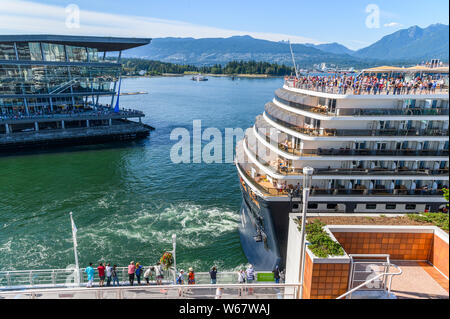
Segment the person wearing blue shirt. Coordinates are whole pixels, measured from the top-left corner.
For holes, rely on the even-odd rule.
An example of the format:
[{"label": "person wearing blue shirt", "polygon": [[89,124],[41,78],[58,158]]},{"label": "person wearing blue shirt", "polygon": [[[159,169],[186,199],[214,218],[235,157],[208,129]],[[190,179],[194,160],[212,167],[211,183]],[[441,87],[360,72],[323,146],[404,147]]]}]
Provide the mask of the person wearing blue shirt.
[{"label": "person wearing blue shirt", "polygon": [[141,275],[143,271],[143,266],[138,262],[137,264],[136,262],[136,267],[135,272],[137,279],[138,285],[142,284],[141,283]]},{"label": "person wearing blue shirt", "polygon": [[92,268],[92,263],[89,263],[89,265],[85,270],[85,271],[87,275],[87,281],[88,279],[87,287],[92,287],[93,285],[95,271],[93,267]]}]

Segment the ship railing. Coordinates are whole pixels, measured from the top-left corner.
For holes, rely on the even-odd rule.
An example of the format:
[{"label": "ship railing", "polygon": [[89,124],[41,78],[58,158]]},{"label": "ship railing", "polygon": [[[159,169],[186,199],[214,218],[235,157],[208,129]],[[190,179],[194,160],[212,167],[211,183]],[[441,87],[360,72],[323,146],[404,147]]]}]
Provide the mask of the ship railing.
[{"label": "ship railing", "polygon": [[[394,189],[389,189],[384,186],[378,185],[371,189],[363,185],[353,185],[353,188],[337,187],[339,188],[329,188],[325,189],[313,187],[311,190],[311,196],[332,195],[342,195],[349,196],[347,195],[360,196],[442,196],[445,188],[431,189],[427,188],[417,189],[408,189],[401,186],[395,186]],[[241,163],[238,163],[240,170],[248,180],[253,183],[251,184],[267,196],[288,196],[290,192],[295,193],[295,186],[292,184],[287,185],[287,188],[268,187],[261,184],[261,181],[265,179],[264,176],[259,175],[254,178],[252,178],[248,170],[243,167]],[[296,192],[301,195],[301,189]],[[298,182],[293,180],[292,183],[296,184]]]},{"label": "ship railing", "polygon": [[[264,283],[256,284],[225,284],[220,283],[216,284],[173,285],[155,285],[108,287],[76,288],[34,289],[19,291],[8,291],[0,292],[0,298],[5,299],[297,299],[300,288],[300,284],[285,284],[287,283],[273,284]],[[268,314],[269,309],[265,309],[263,313]]]},{"label": "ship railing", "polygon": [[434,89],[425,88],[411,88],[403,87],[399,89],[389,88],[383,87],[382,89],[378,89],[374,90],[372,86],[370,88],[364,84],[357,88],[349,87],[345,88],[344,86],[340,87],[335,87],[337,86],[327,84],[325,85],[320,85],[317,83],[305,83],[295,82],[291,80],[285,80],[285,86],[292,88],[296,88],[305,90],[318,92],[331,94],[346,95],[395,95],[421,95],[444,94],[448,94],[449,90],[448,86],[444,85],[439,86]]},{"label": "ship railing", "polygon": [[399,116],[440,116],[449,115],[449,108],[437,108],[411,107],[399,109],[387,108],[366,109],[352,108],[336,108],[335,111],[329,111],[328,107],[324,105],[320,105],[312,106],[290,101],[274,95],[276,100],[288,106],[301,110],[313,113],[318,113],[329,116],[384,116],[388,115]]},{"label": "ship railing", "polygon": [[270,132],[270,128],[262,128],[255,124],[257,134],[266,141],[266,142],[275,146],[275,148],[278,143],[278,147],[281,151],[298,156],[329,156],[333,155],[352,156],[426,156],[439,156],[448,157],[450,151],[446,149],[436,150],[423,150],[411,149],[391,150],[361,149],[363,148],[358,149],[342,148],[336,149],[332,148],[326,149],[321,148],[309,149],[291,148],[291,135],[284,133],[288,136],[282,141],[277,140],[278,135],[273,139],[265,133]]},{"label": "ship railing", "polygon": [[385,129],[338,129],[316,128],[303,127],[290,123],[272,115],[271,113],[273,110],[266,106],[266,110],[265,114],[273,121],[285,127],[300,133],[312,136],[334,137],[341,136],[449,136],[449,129],[420,129],[416,128],[406,129],[399,129],[395,128]]},{"label": "ship railing", "polygon": [[[405,175],[428,175],[433,176],[440,175],[447,176],[449,172],[448,168],[436,169],[425,168],[423,169],[411,169],[406,167],[394,168],[396,169],[384,168],[315,168],[315,175],[382,175],[400,175],[398,176]],[[259,163],[266,167],[274,173],[287,176],[292,175],[296,175],[300,176],[303,175],[303,168],[298,168],[278,162],[272,163],[266,160],[260,156],[249,146],[247,137],[244,138],[249,151],[256,159]]]},{"label": "ship railing", "polygon": [[[77,286],[77,272],[74,266],[70,266],[66,269],[52,269],[32,270],[0,271],[0,290],[22,289],[43,288],[72,287]],[[217,283],[222,284],[238,283],[238,276],[237,272],[217,272]],[[129,284],[128,267],[116,267],[117,274],[121,286]],[[206,284],[210,283],[210,276],[208,272],[196,272],[195,276],[197,284]],[[174,284],[174,268],[162,271],[164,275],[163,284]],[[87,275],[84,268],[79,268],[79,275],[81,286],[86,286],[87,282]],[[155,272],[154,271],[149,279],[151,284],[156,284]],[[144,271],[141,276],[141,284],[145,284],[144,273],[150,266],[144,266]],[[98,273],[95,269],[95,283],[98,283]],[[134,284],[137,284],[137,278],[135,275]],[[111,280],[111,286],[114,284]],[[106,279],[105,284],[106,287]]]}]

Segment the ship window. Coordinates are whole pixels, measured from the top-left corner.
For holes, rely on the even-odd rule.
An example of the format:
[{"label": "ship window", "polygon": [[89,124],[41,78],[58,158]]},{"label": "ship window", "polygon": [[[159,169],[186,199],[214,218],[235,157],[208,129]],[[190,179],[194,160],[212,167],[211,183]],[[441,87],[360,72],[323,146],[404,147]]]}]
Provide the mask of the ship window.
[{"label": "ship window", "polygon": [[327,204],[327,209],[336,209],[337,208],[337,204]]},{"label": "ship window", "polygon": [[308,209],[317,209],[318,208],[318,204],[316,203],[309,203],[308,205]]},{"label": "ship window", "polygon": [[414,204],[406,204],[406,210],[414,210],[416,209],[416,205]]},{"label": "ship window", "polygon": [[387,209],[391,210],[396,209],[396,204],[386,204],[386,209]]},{"label": "ship window", "polygon": [[366,204],[366,209],[376,209],[377,205],[375,204]]}]

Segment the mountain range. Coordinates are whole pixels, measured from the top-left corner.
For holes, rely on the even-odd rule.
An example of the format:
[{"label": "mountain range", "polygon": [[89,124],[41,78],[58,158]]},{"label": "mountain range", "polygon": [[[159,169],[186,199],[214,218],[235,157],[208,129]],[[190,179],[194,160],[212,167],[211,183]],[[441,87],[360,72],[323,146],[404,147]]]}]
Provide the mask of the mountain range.
[{"label": "mountain range", "polygon": [[[355,51],[351,50],[340,43],[317,44],[291,44],[294,52],[296,61],[301,67],[308,67],[314,64],[324,62],[342,67],[354,66],[359,67],[389,63],[396,64],[405,64],[418,63],[433,58],[438,58],[447,62],[449,58],[449,25],[433,24],[426,28],[415,26],[397,31],[384,37],[368,47]],[[248,36],[234,36],[227,38],[154,38],[150,45],[129,50],[124,53],[124,57],[141,58],[181,64],[205,65],[222,64],[235,60],[247,61],[251,60],[292,65],[292,61],[288,43],[284,41],[278,42],[258,39]]]}]

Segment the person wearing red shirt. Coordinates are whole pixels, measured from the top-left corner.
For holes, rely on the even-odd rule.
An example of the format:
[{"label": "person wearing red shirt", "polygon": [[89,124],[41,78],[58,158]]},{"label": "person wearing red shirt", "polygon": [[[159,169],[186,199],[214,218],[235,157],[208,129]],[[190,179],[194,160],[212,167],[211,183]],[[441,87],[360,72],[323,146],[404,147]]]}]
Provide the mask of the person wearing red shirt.
[{"label": "person wearing red shirt", "polygon": [[100,263],[97,269],[98,271],[99,276],[100,280],[99,283],[100,287],[103,287],[104,282],[105,278],[105,266],[101,263]]}]

